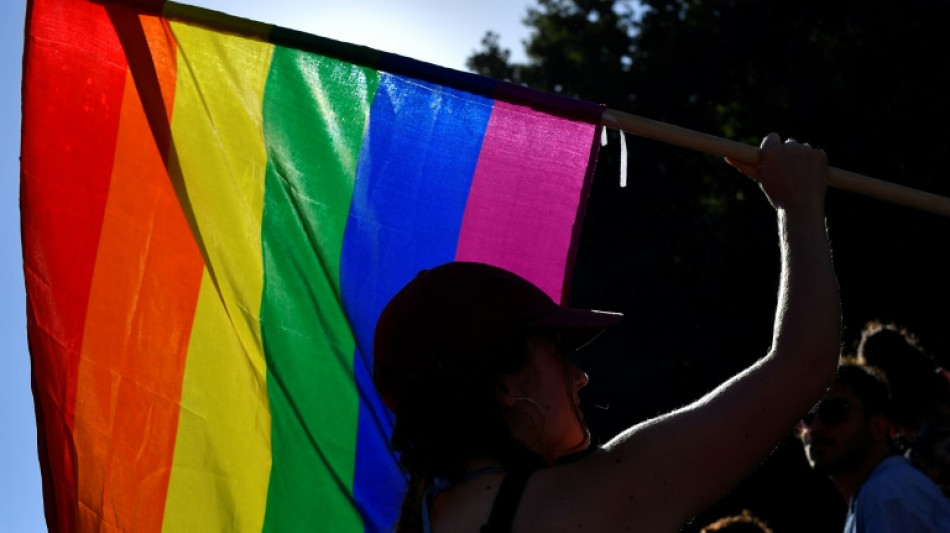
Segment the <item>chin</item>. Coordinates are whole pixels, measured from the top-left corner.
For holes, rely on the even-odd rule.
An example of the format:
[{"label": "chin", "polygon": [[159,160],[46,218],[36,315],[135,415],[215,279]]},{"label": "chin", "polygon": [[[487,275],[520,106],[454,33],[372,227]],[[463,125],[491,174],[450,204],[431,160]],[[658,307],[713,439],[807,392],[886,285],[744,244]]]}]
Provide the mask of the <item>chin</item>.
[{"label": "chin", "polygon": [[581,452],[585,450],[590,446],[591,440],[591,435],[589,431],[585,427],[584,433],[577,445],[576,445],[567,452],[570,454]]},{"label": "chin", "polygon": [[573,441],[573,444],[565,442],[562,446],[553,447],[550,449],[554,452],[546,456],[546,461],[550,464],[554,464],[559,462],[564,459],[587,450],[590,444],[590,436],[589,432],[585,432],[584,436],[578,439]]}]

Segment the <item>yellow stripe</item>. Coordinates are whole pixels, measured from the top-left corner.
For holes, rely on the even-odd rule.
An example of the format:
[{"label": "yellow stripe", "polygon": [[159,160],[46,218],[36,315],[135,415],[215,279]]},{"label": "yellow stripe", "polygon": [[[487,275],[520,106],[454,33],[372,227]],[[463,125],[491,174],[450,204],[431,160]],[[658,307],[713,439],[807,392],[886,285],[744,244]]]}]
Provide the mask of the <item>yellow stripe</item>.
[{"label": "yellow stripe", "polygon": [[273,45],[175,23],[171,24],[178,43],[178,81],[172,124],[174,144],[170,163],[173,173],[177,167],[188,198],[185,207],[207,261],[185,367],[178,432],[163,526],[164,531],[260,531],[264,517],[271,460],[271,425],[266,386],[266,366],[262,347],[259,314],[263,284],[261,233],[266,159],[262,129],[262,99]]}]

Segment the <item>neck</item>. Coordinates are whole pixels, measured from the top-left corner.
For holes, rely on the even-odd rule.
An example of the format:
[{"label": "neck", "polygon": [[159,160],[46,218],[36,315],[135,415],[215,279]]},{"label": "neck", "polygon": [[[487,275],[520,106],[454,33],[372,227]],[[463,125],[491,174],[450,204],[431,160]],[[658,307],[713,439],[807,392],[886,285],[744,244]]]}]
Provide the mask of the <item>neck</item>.
[{"label": "neck", "polygon": [[887,449],[882,449],[873,454],[868,456],[867,460],[846,472],[837,473],[831,477],[836,487],[846,502],[850,501],[855,492],[864,484],[871,473],[881,462],[893,454]]}]

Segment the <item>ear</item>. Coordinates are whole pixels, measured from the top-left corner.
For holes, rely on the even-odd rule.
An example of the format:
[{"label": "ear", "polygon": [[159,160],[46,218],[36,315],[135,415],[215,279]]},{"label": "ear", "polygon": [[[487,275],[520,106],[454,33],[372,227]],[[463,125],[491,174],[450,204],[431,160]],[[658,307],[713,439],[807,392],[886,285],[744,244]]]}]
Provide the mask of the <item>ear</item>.
[{"label": "ear", "polygon": [[889,436],[892,440],[896,440],[900,438],[902,434],[902,429],[900,425],[895,423],[891,423],[888,428]]},{"label": "ear", "polygon": [[495,395],[497,403],[505,408],[511,408],[516,402],[516,397],[523,396],[521,384],[517,376],[513,374],[507,374],[499,377],[495,387]]},{"label": "ear", "polygon": [[514,401],[507,384],[504,379],[500,378],[499,379],[495,386],[495,398],[498,404],[506,408],[513,406]]},{"label": "ear", "polygon": [[899,432],[899,428],[893,424],[888,416],[881,414],[870,416],[869,424],[872,436],[877,440],[890,440]]}]

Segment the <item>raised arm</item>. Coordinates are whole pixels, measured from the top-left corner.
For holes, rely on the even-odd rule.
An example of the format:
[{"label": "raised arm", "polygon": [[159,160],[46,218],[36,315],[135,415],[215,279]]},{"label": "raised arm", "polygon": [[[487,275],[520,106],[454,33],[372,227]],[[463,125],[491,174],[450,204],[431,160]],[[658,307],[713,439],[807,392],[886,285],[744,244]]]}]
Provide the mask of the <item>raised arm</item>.
[{"label": "raised arm", "polygon": [[568,468],[573,488],[564,489],[557,480],[562,475],[552,471],[548,497],[563,489],[571,493],[567,500],[578,504],[583,516],[572,505],[562,508],[564,519],[571,518],[595,531],[624,531],[623,527],[643,531],[676,531],[684,522],[727,493],[759,464],[833,380],[840,346],[840,303],[824,218],[824,198],[828,172],[825,153],[794,141],[782,142],[774,132],[762,141],[762,157],[759,165],[728,162],[758,182],[777,212],[782,267],[771,349],[763,358],[695,402],[679,410],[630,428],[605,445],[602,450]]}]

